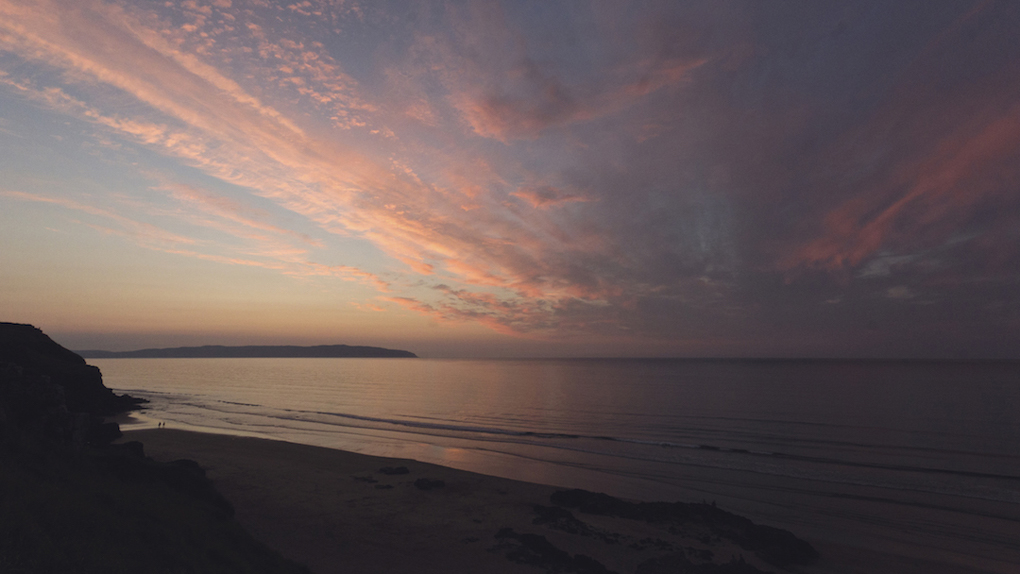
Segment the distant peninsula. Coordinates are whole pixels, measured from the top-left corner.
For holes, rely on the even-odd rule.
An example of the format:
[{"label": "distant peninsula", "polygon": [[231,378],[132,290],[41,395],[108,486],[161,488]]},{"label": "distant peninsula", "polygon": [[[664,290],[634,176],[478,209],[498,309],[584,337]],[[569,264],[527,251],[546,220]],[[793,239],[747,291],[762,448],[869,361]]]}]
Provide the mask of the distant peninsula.
[{"label": "distant peninsula", "polygon": [[76,351],[81,357],[92,359],[119,358],[418,358],[415,354],[408,351],[366,346],[332,345],[306,346],[234,346],[206,345],[208,346],[147,349],[120,352],[97,350]]}]

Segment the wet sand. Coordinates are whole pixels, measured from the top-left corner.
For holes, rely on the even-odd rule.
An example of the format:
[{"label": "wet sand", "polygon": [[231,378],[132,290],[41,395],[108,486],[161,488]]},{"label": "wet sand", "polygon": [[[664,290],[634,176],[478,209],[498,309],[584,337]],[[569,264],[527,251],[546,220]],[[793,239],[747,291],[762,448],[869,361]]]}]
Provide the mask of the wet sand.
[{"label": "wet sand", "polygon": [[[552,507],[549,497],[560,488],[493,477],[409,460],[389,459],[342,451],[262,439],[164,429],[151,429],[126,432],[125,439],[144,442],[146,455],[162,461],[186,458],[199,461],[220,491],[235,506],[237,519],[257,538],[319,574],[338,572],[354,573],[451,572],[533,573],[547,571],[536,557],[532,534],[542,536],[564,556],[589,555],[612,572],[631,573],[648,560],[679,553],[698,563],[725,564],[742,558],[749,564],[764,571],[782,571],[731,540],[704,529],[679,529],[637,520],[573,512],[571,518],[543,519],[536,506]],[[972,572],[967,570],[911,560],[815,540],[799,532],[793,533],[812,542],[822,557],[813,565],[788,567],[790,572],[848,574],[862,572]]]}]

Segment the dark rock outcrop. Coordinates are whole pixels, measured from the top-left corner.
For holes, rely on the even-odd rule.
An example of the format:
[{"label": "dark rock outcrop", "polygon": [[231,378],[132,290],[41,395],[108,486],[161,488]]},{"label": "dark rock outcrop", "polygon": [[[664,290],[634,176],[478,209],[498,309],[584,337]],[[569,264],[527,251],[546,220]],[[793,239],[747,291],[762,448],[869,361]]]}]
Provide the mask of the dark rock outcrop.
[{"label": "dark rock outcrop", "polygon": [[571,534],[587,537],[596,538],[607,544],[620,544],[619,534],[595,528],[578,519],[570,512],[560,507],[550,507],[542,505],[533,505],[536,516],[531,523],[535,525],[542,525]]},{"label": "dark rock outcrop", "polygon": [[99,416],[107,416],[133,409],[143,401],[124,395],[117,395],[103,384],[100,371],[97,367],[86,364],[84,358],[56,343],[39,329],[31,325],[0,322],[0,370],[14,371],[19,370],[21,376],[38,380],[45,380],[62,388],[63,398],[69,413],[88,413]]},{"label": "dark rock outcrop", "polygon": [[145,457],[141,443],[110,444],[122,435],[116,423],[104,422],[104,416],[136,408],[140,401],[117,395],[103,385],[99,370],[31,326],[0,322],[0,554],[0,572],[15,574],[44,572],[245,572],[301,574],[307,571],[251,538],[233,519],[233,506],[217,492],[197,462],[182,460],[164,464]]},{"label": "dark rock outcrop", "polygon": [[495,538],[503,543],[507,558],[513,562],[530,565],[551,573],[600,574],[614,574],[602,564],[589,556],[579,554],[572,555],[552,544],[545,536],[529,533],[518,533],[513,528],[503,527],[496,533]]},{"label": "dark rock outcrop", "polygon": [[445,482],[441,480],[437,480],[426,478],[420,478],[414,481],[414,486],[421,490],[431,490],[445,487]]},{"label": "dark rock outcrop", "polygon": [[818,553],[811,545],[786,530],[754,523],[748,519],[725,511],[712,504],[698,503],[630,502],[604,494],[575,489],[555,492],[551,496],[551,502],[558,506],[574,509],[581,513],[614,516],[653,523],[683,525],[701,525],[736,543],[740,547],[755,553],[764,561],[780,567],[813,563],[818,557]]}]

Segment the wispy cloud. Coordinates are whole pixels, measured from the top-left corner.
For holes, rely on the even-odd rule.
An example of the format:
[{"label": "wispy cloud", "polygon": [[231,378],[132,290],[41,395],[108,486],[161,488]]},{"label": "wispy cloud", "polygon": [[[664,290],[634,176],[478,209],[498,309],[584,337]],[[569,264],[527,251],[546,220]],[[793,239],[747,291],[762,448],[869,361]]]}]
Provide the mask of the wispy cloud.
[{"label": "wispy cloud", "polygon": [[[197,239],[193,236],[170,231],[161,227],[123,215],[113,209],[98,207],[85,202],[62,197],[51,197],[10,190],[0,190],[0,196],[14,200],[49,204],[97,217],[95,221],[78,222],[104,234],[121,236],[142,248],[230,265],[238,265],[262,268],[298,277],[336,277],[346,281],[356,281],[370,286],[381,292],[390,292],[390,284],[375,274],[351,266],[322,264],[309,260],[307,249],[298,248],[264,235],[253,236],[230,226],[225,227],[217,222],[188,214],[176,213],[178,219],[191,225],[213,228],[232,236],[255,241],[255,245],[230,246],[210,239]],[[215,198],[189,187],[177,184],[178,188],[188,189],[191,195],[198,195],[215,204],[229,206],[227,219],[237,219],[232,212],[248,210],[238,209],[237,203],[221,198]],[[285,235],[294,235],[290,232],[254,221],[252,226]],[[147,207],[141,211],[154,215],[167,215],[158,209]],[[121,205],[123,209],[138,211],[130,206]],[[236,251],[232,256],[223,253]]]},{"label": "wispy cloud", "polygon": [[826,215],[824,233],[793,254],[786,264],[801,263],[829,267],[854,266],[884,248],[898,247],[931,233],[937,242],[957,232],[978,207],[995,201],[1004,191],[998,178],[1008,164],[1016,159],[1020,143],[1020,106],[1013,106],[980,127],[966,126],[928,147],[926,157],[899,166],[889,177],[872,188],[856,195]]},{"label": "wispy cloud", "polygon": [[582,195],[569,193],[551,186],[542,186],[540,187],[527,187],[521,188],[510,194],[525,201],[535,208],[544,209],[568,203],[592,201]]},{"label": "wispy cloud", "polygon": [[534,139],[548,128],[589,121],[621,111],[658,90],[680,84],[691,72],[707,62],[706,58],[677,55],[650,57],[635,56],[633,60],[620,65],[598,69],[596,74],[581,79],[567,79],[555,66],[534,56],[523,33],[510,23],[503,7],[496,2],[473,2],[465,9],[450,9],[453,27],[446,36],[423,35],[414,51],[420,58],[417,64],[436,71],[448,94],[449,101],[460,113],[477,135],[506,141],[519,138]]},{"label": "wispy cloud", "polygon": [[50,204],[111,220],[120,226],[117,230],[103,228],[108,232],[114,232],[121,235],[132,237],[144,246],[164,248],[177,245],[192,245],[198,242],[195,239],[169,231],[148,223],[135,220],[112,211],[68,198],[48,197],[17,191],[0,189],[0,196],[16,200]]},{"label": "wispy cloud", "polygon": [[[235,199],[216,195],[192,186],[160,178],[164,180],[155,189],[166,191],[176,199],[216,219],[202,220],[202,224],[216,227],[221,230],[236,234],[237,226],[294,238],[313,247],[323,247],[323,242],[312,238],[305,234],[299,233],[267,222],[268,214],[263,211],[245,206]],[[216,221],[235,224],[235,227],[225,227]]]}]

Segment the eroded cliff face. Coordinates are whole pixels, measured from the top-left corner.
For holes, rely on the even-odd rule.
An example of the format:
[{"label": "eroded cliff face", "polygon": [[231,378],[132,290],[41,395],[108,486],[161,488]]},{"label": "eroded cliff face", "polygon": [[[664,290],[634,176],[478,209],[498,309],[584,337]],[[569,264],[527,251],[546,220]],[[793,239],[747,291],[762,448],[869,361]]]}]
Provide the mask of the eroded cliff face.
[{"label": "eroded cliff face", "polygon": [[98,368],[87,364],[83,358],[53,341],[39,329],[31,325],[0,322],[0,372],[6,365],[20,368],[23,377],[47,377],[50,383],[60,386],[63,390],[63,395],[68,411],[74,413],[89,413],[99,416],[111,415],[133,409],[140,402],[130,397],[117,395],[103,385],[101,373]]},{"label": "eroded cliff face", "polygon": [[30,325],[0,322],[0,442],[7,447],[45,448],[49,450],[71,450],[79,453],[86,445],[104,445],[121,436],[115,423],[104,423],[102,417],[135,408],[141,401],[125,396],[119,396],[103,385],[99,369],[86,364],[84,359],[53,341],[40,330]]},{"label": "eroded cliff face", "polygon": [[45,572],[239,572],[300,574],[308,570],[285,559],[249,536],[232,518],[232,505],[217,492],[201,467],[193,461],[158,462],[146,457],[140,442],[112,443],[122,434],[115,423],[104,422],[103,417],[134,408],[141,401],[117,395],[103,385],[100,371],[32,326],[0,322],[0,562],[0,572],[15,574]]}]

